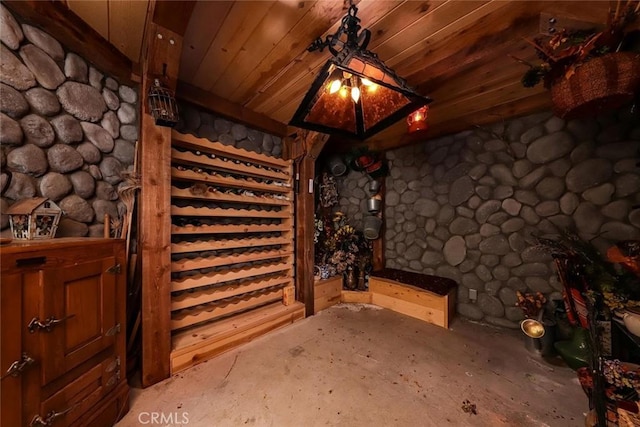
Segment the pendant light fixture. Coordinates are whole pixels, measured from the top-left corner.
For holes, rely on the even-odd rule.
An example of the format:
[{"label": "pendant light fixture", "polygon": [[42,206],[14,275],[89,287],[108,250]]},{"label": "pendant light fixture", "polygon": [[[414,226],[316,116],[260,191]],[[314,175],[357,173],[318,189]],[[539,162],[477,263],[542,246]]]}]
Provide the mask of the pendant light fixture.
[{"label": "pendant light fixture", "polygon": [[367,28],[361,31],[360,20],[357,16],[357,6],[351,5],[337,32],[324,40],[316,39],[307,50],[311,52],[328,48],[333,57],[328,60],[316,77],[290,122],[290,125],[325,133],[334,134],[361,139],[365,139],[386,128],[420,107],[427,105],[432,100],[417,93],[401,78],[378,58],[376,54],[366,49],[372,33]]},{"label": "pendant light fixture", "polygon": [[425,105],[412,113],[407,117],[408,131],[410,133],[422,130],[428,130],[427,117],[429,106]]}]

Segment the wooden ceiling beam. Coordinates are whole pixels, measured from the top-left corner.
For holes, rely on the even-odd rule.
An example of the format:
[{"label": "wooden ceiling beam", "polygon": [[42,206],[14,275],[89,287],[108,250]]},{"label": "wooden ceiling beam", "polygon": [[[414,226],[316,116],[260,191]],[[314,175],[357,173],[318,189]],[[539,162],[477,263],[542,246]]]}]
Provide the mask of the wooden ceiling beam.
[{"label": "wooden ceiling beam", "polygon": [[9,0],[2,3],[19,16],[27,23],[38,27],[55,37],[67,49],[76,53],[91,63],[98,69],[125,84],[133,84],[132,74],[133,62],[119,51],[103,37],[61,2],[30,0]]},{"label": "wooden ceiling beam", "polygon": [[207,109],[228,119],[242,123],[258,130],[263,131],[281,137],[287,136],[287,125],[272,119],[265,115],[256,112],[250,109],[234,103],[182,81],[179,81],[176,92],[176,97],[183,100]]}]

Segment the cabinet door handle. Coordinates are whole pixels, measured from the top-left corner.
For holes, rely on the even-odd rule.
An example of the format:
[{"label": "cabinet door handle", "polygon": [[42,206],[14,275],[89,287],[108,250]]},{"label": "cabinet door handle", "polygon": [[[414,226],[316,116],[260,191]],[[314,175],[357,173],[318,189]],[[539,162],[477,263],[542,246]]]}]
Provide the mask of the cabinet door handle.
[{"label": "cabinet door handle", "polygon": [[122,270],[121,266],[122,265],[118,263],[110,267],[106,270],[107,273],[116,274],[120,274]]},{"label": "cabinet door handle", "polygon": [[31,427],[46,427],[50,426],[54,423],[56,419],[65,415],[74,409],[78,405],[76,404],[60,412],[56,412],[55,410],[50,411],[44,418],[40,415],[37,415],[34,417],[29,425]]},{"label": "cabinet door handle", "polygon": [[53,316],[47,318],[44,322],[40,321],[38,317],[34,317],[29,323],[27,327],[30,333],[35,333],[38,329],[46,332],[50,332],[53,327],[65,321],[70,318],[75,317],[75,313],[62,318],[58,319]]},{"label": "cabinet door handle", "polygon": [[9,376],[18,377],[25,368],[29,365],[33,364],[36,361],[26,353],[22,353],[21,359],[17,360],[12,363],[4,374],[0,378],[2,380]]}]

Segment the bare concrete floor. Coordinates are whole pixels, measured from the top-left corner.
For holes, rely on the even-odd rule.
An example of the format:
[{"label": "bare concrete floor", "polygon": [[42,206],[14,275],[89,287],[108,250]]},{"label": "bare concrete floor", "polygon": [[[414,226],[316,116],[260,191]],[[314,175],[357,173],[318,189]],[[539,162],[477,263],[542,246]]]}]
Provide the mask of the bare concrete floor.
[{"label": "bare concrete floor", "polygon": [[[449,331],[387,310],[362,305],[339,305],[197,366],[145,390],[132,389],[130,412],[117,426],[126,427],[143,425],[186,426],[435,426],[582,426],[588,404],[572,369],[548,365],[526,351],[520,331],[505,331],[457,319]],[[461,406],[466,399],[477,406],[477,415],[464,412]]]}]

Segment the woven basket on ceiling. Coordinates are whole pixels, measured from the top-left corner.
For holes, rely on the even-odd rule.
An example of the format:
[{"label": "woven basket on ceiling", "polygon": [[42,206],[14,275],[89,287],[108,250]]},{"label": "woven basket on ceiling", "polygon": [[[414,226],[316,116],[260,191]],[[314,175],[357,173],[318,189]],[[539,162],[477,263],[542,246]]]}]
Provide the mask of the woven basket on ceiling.
[{"label": "woven basket on ceiling", "polygon": [[591,60],[578,68],[573,76],[568,79],[563,79],[553,84],[551,90],[554,113],[561,118],[573,118],[594,116],[601,110],[617,108],[632,100],[634,96],[640,89],[640,53],[624,52],[618,52],[605,55]]}]

